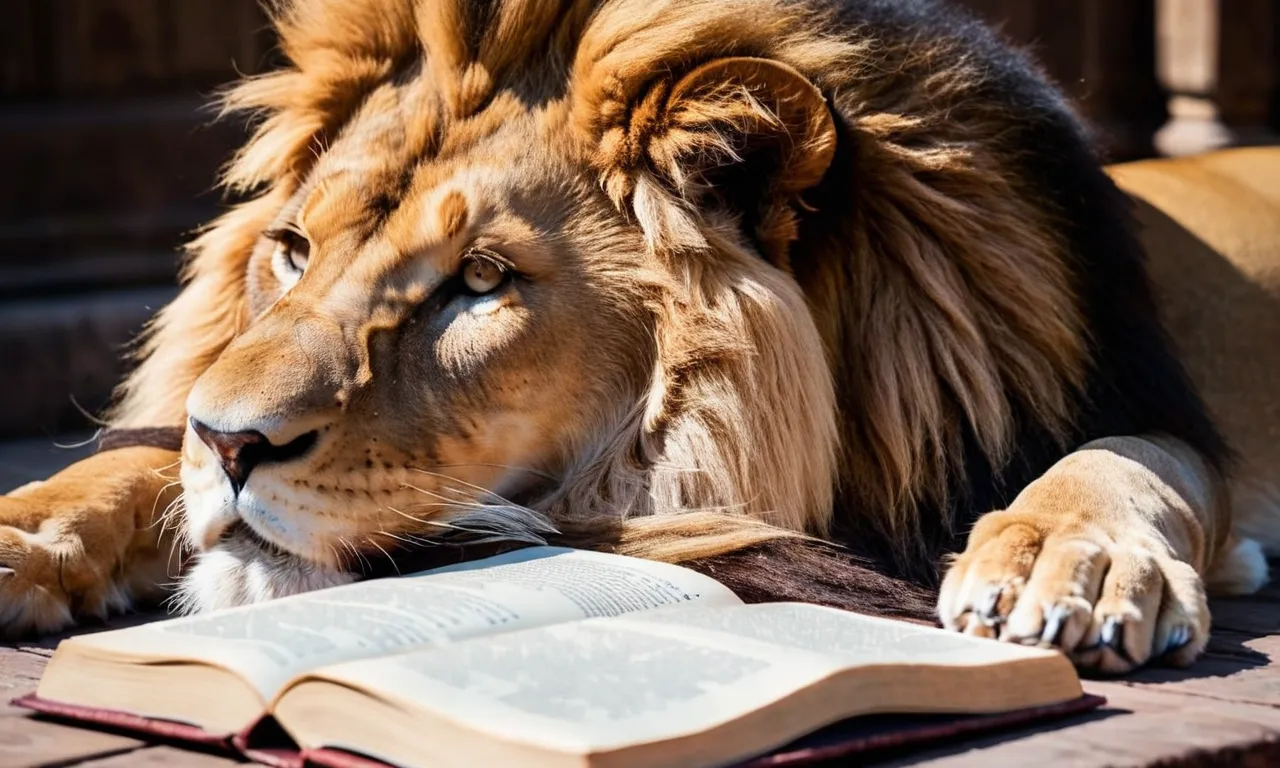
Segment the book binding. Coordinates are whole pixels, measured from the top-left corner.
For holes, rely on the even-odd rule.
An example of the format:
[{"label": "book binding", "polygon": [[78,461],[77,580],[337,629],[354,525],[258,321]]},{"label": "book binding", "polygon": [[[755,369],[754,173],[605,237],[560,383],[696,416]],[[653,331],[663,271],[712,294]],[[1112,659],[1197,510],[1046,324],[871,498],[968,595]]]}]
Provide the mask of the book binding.
[{"label": "book binding", "polygon": [[184,746],[195,746],[243,757],[270,768],[304,768],[303,753],[290,743],[271,718],[262,718],[240,733],[214,733],[194,725],[103,708],[67,704],[42,698],[32,693],[12,699],[11,704],[37,713],[73,723],[154,738]]},{"label": "book binding", "polygon": [[[986,715],[872,715],[842,721],[761,756],[738,763],[736,768],[791,768],[848,759],[855,755],[929,745],[981,734],[989,734],[1039,722],[1067,717],[1100,707],[1105,701],[1104,697],[1088,694],[1057,704]],[[301,750],[289,740],[282,728],[270,717],[262,718],[240,733],[213,733],[193,725],[101,708],[65,704],[29,694],[13,699],[12,704],[53,718],[207,748],[243,757],[271,768],[388,768],[385,762],[342,750],[325,748]]]}]

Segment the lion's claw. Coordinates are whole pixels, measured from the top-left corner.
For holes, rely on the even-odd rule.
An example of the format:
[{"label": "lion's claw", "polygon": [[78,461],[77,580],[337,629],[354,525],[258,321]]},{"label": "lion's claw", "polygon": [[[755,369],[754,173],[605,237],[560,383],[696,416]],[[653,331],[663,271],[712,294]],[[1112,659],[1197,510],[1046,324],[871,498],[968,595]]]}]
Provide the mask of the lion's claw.
[{"label": "lion's claw", "polygon": [[986,627],[997,628],[1004,622],[1004,618],[999,612],[1001,596],[1004,592],[1004,585],[997,585],[990,588],[987,595],[976,612],[979,619]]},{"label": "lion's claw", "polygon": [[1172,629],[1163,651],[1161,655],[1173,653],[1181,649],[1191,642],[1193,636],[1193,632],[1191,628],[1184,625],[1180,625]]},{"label": "lion's claw", "polygon": [[1039,636],[1034,638],[1035,644],[1053,646],[1060,643],[1067,622],[1070,617],[1070,611],[1065,605],[1055,604],[1047,613],[1043,628]]},{"label": "lion's claw", "polygon": [[1125,644],[1126,627],[1124,618],[1119,616],[1110,616],[1104,621],[1100,635],[1101,646],[1106,646],[1121,659],[1130,666],[1135,667],[1142,663],[1133,656]]},{"label": "lion's claw", "polygon": [[939,615],[945,627],[973,635],[1063,650],[1082,670],[1111,674],[1127,672],[1156,658],[1175,664],[1189,664],[1208,641],[1208,613],[1201,581],[1190,566],[1160,552],[1155,545],[1145,542],[1118,543],[1104,537],[1051,535],[1011,519],[1001,526],[1001,512],[995,512],[947,573],[939,602]]}]

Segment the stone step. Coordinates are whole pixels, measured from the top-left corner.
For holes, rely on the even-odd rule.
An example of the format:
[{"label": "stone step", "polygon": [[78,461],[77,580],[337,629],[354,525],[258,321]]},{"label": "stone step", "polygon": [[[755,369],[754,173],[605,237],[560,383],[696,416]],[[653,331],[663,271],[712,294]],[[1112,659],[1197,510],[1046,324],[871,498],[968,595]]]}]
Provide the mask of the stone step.
[{"label": "stone step", "polygon": [[199,226],[215,217],[223,203],[215,185],[219,167],[245,138],[245,126],[234,119],[211,124],[211,115],[198,98],[138,99],[78,104],[17,104],[0,111],[0,168],[19,183],[0,185],[0,299],[30,291],[47,293],[171,283],[175,277],[177,247]]},{"label": "stone step", "polygon": [[175,287],[107,291],[47,298],[19,299],[7,298],[0,303],[0,439],[52,435],[93,428],[84,413],[101,410],[126,369],[123,358],[126,346],[148,319],[177,293]]}]

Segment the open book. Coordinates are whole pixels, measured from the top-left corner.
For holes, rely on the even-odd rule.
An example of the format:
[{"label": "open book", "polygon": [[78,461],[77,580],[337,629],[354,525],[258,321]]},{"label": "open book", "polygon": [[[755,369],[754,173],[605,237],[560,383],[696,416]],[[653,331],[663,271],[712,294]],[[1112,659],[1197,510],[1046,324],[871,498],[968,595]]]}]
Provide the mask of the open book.
[{"label": "open book", "polygon": [[1083,692],[1070,662],[1056,652],[971,638],[929,628],[796,603],[745,605],[719,582],[681,567],[607,554],[538,547],[412,576],[368,581],[251,606],[72,638],[60,644],[39,685],[36,700],[188,724],[211,734],[242,733],[268,714],[305,750],[336,749],[399,766],[496,765],[582,766],[719,765],[760,755],[843,718],[872,713],[1000,713],[1078,700]]}]

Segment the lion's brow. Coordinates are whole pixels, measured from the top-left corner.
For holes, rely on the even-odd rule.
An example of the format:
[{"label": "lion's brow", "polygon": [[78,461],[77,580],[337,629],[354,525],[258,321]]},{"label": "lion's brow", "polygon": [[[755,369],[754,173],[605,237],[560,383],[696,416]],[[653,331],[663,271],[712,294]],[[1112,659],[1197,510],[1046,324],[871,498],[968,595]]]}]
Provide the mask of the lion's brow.
[{"label": "lion's brow", "polygon": [[413,182],[416,163],[404,165],[396,171],[387,174],[386,178],[380,180],[377,190],[366,205],[373,221],[373,230],[371,236],[381,229],[403,201]]},{"label": "lion's brow", "polygon": [[469,214],[466,198],[458,190],[451,190],[444,197],[438,207],[438,221],[440,225],[440,234],[444,240],[451,240],[461,234],[467,222]]}]

